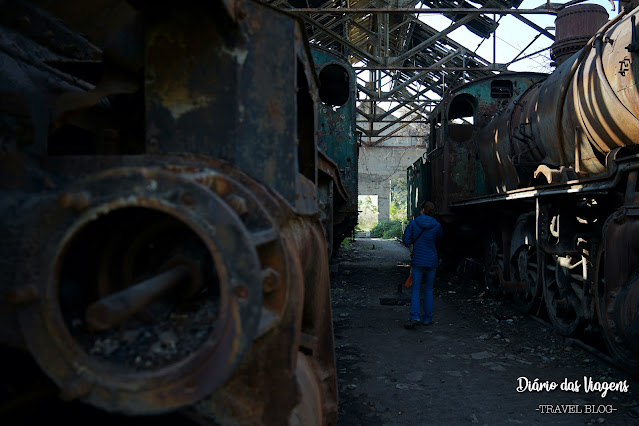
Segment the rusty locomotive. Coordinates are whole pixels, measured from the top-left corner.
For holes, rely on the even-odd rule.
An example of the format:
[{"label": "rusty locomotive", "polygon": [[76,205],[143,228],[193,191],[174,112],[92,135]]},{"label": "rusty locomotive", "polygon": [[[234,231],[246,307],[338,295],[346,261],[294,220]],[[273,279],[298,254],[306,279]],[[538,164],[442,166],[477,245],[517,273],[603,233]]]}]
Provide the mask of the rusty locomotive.
[{"label": "rusty locomotive", "polygon": [[351,232],[357,218],[357,149],[353,120],[346,120],[338,130],[320,128],[336,121],[332,113],[348,118],[354,109],[354,79],[349,64],[327,53],[312,53],[300,22],[279,10],[252,0],[162,2],[106,0],[72,4],[57,0],[0,1],[0,232],[0,335],[3,379],[0,389],[0,415],[3,424],[24,424],[59,414],[63,420],[92,421],[99,418],[126,424],[274,424],[336,424],[337,396],[329,283],[328,260],[336,241]]},{"label": "rusty locomotive", "polygon": [[[545,316],[560,335],[580,337],[609,353],[616,363],[635,375],[639,372],[639,253],[637,246],[639,225],[639,188],[636,184],[639,171],[639,94],[636,83],[639,78],[639,29],[635,28],[638,11],[627,6],[611,21],[603,7],[595,5],[582,5],[563,8],[556,20],[556,40],[550,52],[558,67],[550,74],[528,73],[504,73],[472,82],[452,90],[430,114],[429,150],[406,171],[409,187],[409,216],[415,215],[419,200],[434,200],[447,235],[443,256],[453,265],[481,257],[480,266],[491,294],[508,297],[524,311]],[[578,33],[594,27],[588,35]]]},{"label": "rusty locomotive", "polygon": [[321,218],[325,227],[330,256],[340,247],[343,239],[351,235],[357,224],[358,163],[359,143],[355,126],[356,110],[356,78],[355,73],[348,60],[338,53],[313,45],[311,52],[318,75],[319,82],[318,125],[318,151],[319,161],[318,170],[322,171],[319,176],[320,206],[325,206],[326,214]]}]

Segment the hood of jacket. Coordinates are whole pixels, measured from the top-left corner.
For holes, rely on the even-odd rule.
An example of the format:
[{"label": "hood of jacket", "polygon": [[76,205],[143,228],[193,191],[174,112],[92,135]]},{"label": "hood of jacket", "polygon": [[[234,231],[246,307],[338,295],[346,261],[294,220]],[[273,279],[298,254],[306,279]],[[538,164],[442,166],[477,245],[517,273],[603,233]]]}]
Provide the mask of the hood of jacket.
[{"label": "hood of jacket", "polygon": [[432,217],[427,215],[421,215],[415,218],[415,220],[416,224],[421,228],[425,230],[431,229],[431,228],[435,227],[438,223],[435,218]]}]

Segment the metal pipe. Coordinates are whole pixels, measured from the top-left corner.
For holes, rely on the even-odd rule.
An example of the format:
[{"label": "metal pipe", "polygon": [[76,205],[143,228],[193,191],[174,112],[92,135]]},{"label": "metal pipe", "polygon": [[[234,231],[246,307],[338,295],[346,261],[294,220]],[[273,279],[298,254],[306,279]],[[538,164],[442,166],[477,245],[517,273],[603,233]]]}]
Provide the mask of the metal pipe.
[{"label": "metal pipe", "polygon": [[[512,64],[519,61],[536,55],[546,50],[550,49],[550,46],[548,46],[521,57],[518,56],[522,54],[525,49],[521,51],[517,57],[511,61],[504,65],[507,67]],[[536,38],[525,48],[527,49],[537,38]]]},{"label": "metal pipe", "polygon": [[559,12],[554,9],[540,8],[542,9],[515,9],[485,8],[480,8],[299,8],[281,9],[289,13],[306,14],[366,14],[389,13],[404,13],[427,14],[461,14],[474,13],[487,14],[510,15],[535,14],[544,14],[555,15]]},{"label": "metal pipe", "polygon": [[174,268],[120,291],[107,296],[91,304],[86,311],[86,320],[88,328],[92,331],[101,331],[106,330],[138,312],[151,302],[189,278],[190,274],[184,266],[178,266]]},{"label": "metal pipe", "polygon": [[462,26],[466,24],[477,17],[474,15],[469,15],[461,19],[456,22],[451,23],[447,28],[435,34],[423,42],[402,54],[392,61],[392,63],[401,63],[408,58],[422,51],[432,44],[439,40],[444,36]]},{"label": "metal pipe", "polygon": [[497,29],[496,17],[494,13],[493,15],[493,20],[495,24],[494,23],[493,31],[492,36],[493,34],[493,65],[497,63],[496,56],[496,27]]},{"label": "metal pipe", "polygon": [[[353,67],[353,69],[358,70],[384,70],[407,71],[440,71],[444,69],[442,66],[411,67],[393,66],[362,66],[360,67]],[[487,72],[494,71],[494,68],[490,67],[445,67],[446,71],[458,71],[481,72]],[[543,51],[549,48],[547,47],[541,50]],[[539,51],[533,54],[541,53]],[[464,55],[464,61],[466,58]]]}]

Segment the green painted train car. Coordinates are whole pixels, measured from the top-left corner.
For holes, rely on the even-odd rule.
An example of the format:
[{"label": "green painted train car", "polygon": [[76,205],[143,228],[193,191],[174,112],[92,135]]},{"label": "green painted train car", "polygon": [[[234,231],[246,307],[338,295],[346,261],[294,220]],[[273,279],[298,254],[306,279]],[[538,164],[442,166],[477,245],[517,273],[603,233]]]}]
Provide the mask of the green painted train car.
[{"label": "green painted train car", "polygon": [[318,124],[318,188],[324,212],[322,219],[329,242],[329,249],[337,249],[344,238],[351,235],[357,223],[358,165],[358,136],[355,125],[356,115],[356,77],[353,69],[347,60],[335,52],[317,47],[312,47],[311,51],[319,81]]}]

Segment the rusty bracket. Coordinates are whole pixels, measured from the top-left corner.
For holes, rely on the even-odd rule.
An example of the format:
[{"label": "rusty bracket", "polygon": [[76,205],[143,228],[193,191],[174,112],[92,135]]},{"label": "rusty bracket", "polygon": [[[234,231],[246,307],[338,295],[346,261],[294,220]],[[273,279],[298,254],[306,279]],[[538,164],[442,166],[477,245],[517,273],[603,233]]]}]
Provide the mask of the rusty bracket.
[{"label": "rusty bracket", "polygon": [[632,53],[639,51],[639,41],[637,37],[637,31],[635,23],[636,19],[635,15],[631,16],[631,24],[632,34],[631,43],[625,48],[630,52],[634,52]]}]

